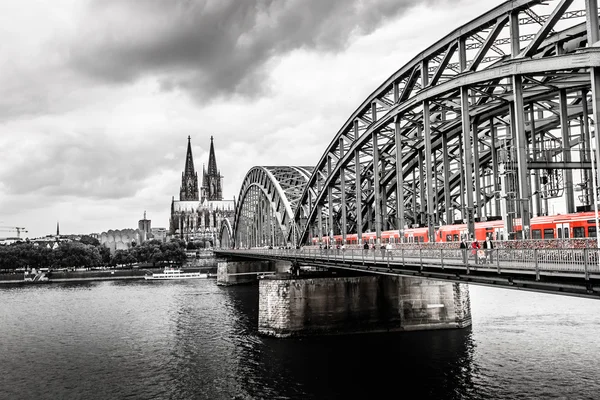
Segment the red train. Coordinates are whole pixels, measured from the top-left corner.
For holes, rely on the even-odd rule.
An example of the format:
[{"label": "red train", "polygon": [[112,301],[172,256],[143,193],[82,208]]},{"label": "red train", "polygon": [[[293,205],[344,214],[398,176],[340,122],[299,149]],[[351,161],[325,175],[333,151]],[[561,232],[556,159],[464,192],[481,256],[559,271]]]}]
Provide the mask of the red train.
[{"label": "red train", "polygon": [[[597,233],[596,218],[595,212],[581,212],[578,213],[536,217],[531,218],[531,239],[583,238],[596,237]],[[522,235],[521,219],[515,219],[515,233],[511,238],[503,234],[503,220],[480,222],[475,222],[475,238],[480,241],[489,236],[494,240],[521,239]],[[455,242],[460,241],[462,235],[468,235],[467,224],[455,224],[442,226],[435,230],[435,242]],[[405,242],[428,242],[428,227],[404,229]],[[398,230],[381,232],[382,243],[400,243]],[[376,232],[366,232],[362,234],[363,242],[375,243],[376,239]],[[346,235],[346,244],[358,244],[358,238],[356,233]],[[343,242],[342,235],[334,235],[333,239],[337,245]],[[323,235],[322,242],[329,245],[330,238]],[[319,245],[319,238],[312,238],[313,245]]]}]

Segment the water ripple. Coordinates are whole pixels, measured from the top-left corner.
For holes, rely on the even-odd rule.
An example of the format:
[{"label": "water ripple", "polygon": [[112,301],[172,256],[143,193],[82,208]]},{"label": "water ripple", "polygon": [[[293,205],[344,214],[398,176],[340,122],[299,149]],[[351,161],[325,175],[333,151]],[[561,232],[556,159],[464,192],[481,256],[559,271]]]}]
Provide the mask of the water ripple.
[{"label": "water ripple", "polygon": [[418,391],[418,399],[594,399],[600,388],[597,378],[600,374],[596,358],[600,351],[596,332],[600,322],[600,302],[488,288],[471,287],[473,323],[472,329],[285,339],[266,338],[257,334],[258,303],[256,286],[218,288],[213,279],[175,282],[90,282],[0,288],[0,399],[299,399],[382,398],[406,396],[406,387]]}]

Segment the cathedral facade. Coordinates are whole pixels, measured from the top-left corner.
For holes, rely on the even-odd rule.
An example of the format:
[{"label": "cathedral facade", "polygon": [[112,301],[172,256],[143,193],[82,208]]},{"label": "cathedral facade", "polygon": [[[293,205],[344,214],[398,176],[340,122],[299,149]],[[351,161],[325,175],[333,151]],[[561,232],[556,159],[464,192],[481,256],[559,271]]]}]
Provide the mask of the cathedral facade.
[{"label": "cathedral facade", "polygon": [[199,187],[198,175],[194,167],[191,145],[191,139],[188,135],[187,151],[184,170],[182,173],[179,200],[172,199],[171,207],[170,226],[169,232],[171,236],[188,241],[203,243],[205,247],[218,246],[218,238],[221,221],[226,218],[233,220],[235,209],[235,200],[223,200],[222,187],[222,177],[217,167],[212,135],[210,145],[208,169],[203,167],[202,176],[202,183]]}]

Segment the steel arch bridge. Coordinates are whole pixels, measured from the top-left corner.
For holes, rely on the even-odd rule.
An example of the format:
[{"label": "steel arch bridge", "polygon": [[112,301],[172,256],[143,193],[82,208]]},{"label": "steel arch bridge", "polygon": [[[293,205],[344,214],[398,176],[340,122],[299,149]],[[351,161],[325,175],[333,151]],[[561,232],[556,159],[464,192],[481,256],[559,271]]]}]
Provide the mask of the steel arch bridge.
[{"label": "steel arch bridge", "polygon": [[[386,80],[360,104],[339,130],[314,168],[302,168],[310,177],[296,180],[290,193],[282,187],[275,196],[267,187],[280,178],[288,179],[286,173],[267,175],[270,170],[292,171],[293,167],[255,167],[248,173],[242,187],[234,228],[236,243],[259,244],[242,238],[264,235],[265,210],[272,210],[284,241],[295,243],[326,235],[343,235],[375,231],[378,239],[384,230],[402,230],[414,226],[426,226],[432,239],[436,225],[464,222],[472,234],[475,220],[504,218],[505,234],[513,233],[513,218],[519,218],[527,236],[530,216],[548,214],[548,199],[563,197],[568,212],[575,212],[578,207],[594,207],[593,153],[600,149],[600,135],[595,135],[593,126],[600,116],[600,41],[597,0],[514,0],[506,2],[462,26],[420,53]],[[260,204],[260,190],[271,204]]]},{"label": "steel arch bridge", "polygon": [[232,234],[236,247],[252,247],[269,245],[278,246],[286,246],[291,243],[297,243],[298,228],[294,217],[300,198],[313,171],[313,167],[267,166],[255,166],[247,174],[240,189],[239,200],[236,207]]}]

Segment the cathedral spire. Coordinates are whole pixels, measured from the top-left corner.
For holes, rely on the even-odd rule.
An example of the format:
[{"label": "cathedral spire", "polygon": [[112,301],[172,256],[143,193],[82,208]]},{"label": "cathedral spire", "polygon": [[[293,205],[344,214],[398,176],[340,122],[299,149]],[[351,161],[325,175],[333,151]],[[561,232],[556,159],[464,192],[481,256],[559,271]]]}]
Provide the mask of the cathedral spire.
[{"label": "cathedral spire", "polygon": [[213,142],[213,136],[211,136],[210,150],[209,155],[208,170],[208,174],[211,175],[218,175],[218,173],[215,154]]},{"label": "cathedral spire", "polygon": [[202,202],[206,199],[210,201],[220,201],[223,199],[222,195],[221,176],[217,168],[214,146],[212,135],[211,137],[208,166],[207,170],[203,168],[202,191]]},{"label": "cathedral spire", "polygon": [[198,201],[199,199],[198,181],[197,174],[194,169],[193,159],[191,145],[191,138],[192,137],[188,136],[188,141],[186,157],[185,168],[182,174],[182,181],[180,191],[180,201]]},{"label": "cathedral spire", "polygon": [[192,137],[188,136],[188,141],[186,159],[185,167],[184,172],[185,175],[194,175],[195,172],[194,167],[192,152],[191,145],[191,138]]}]

